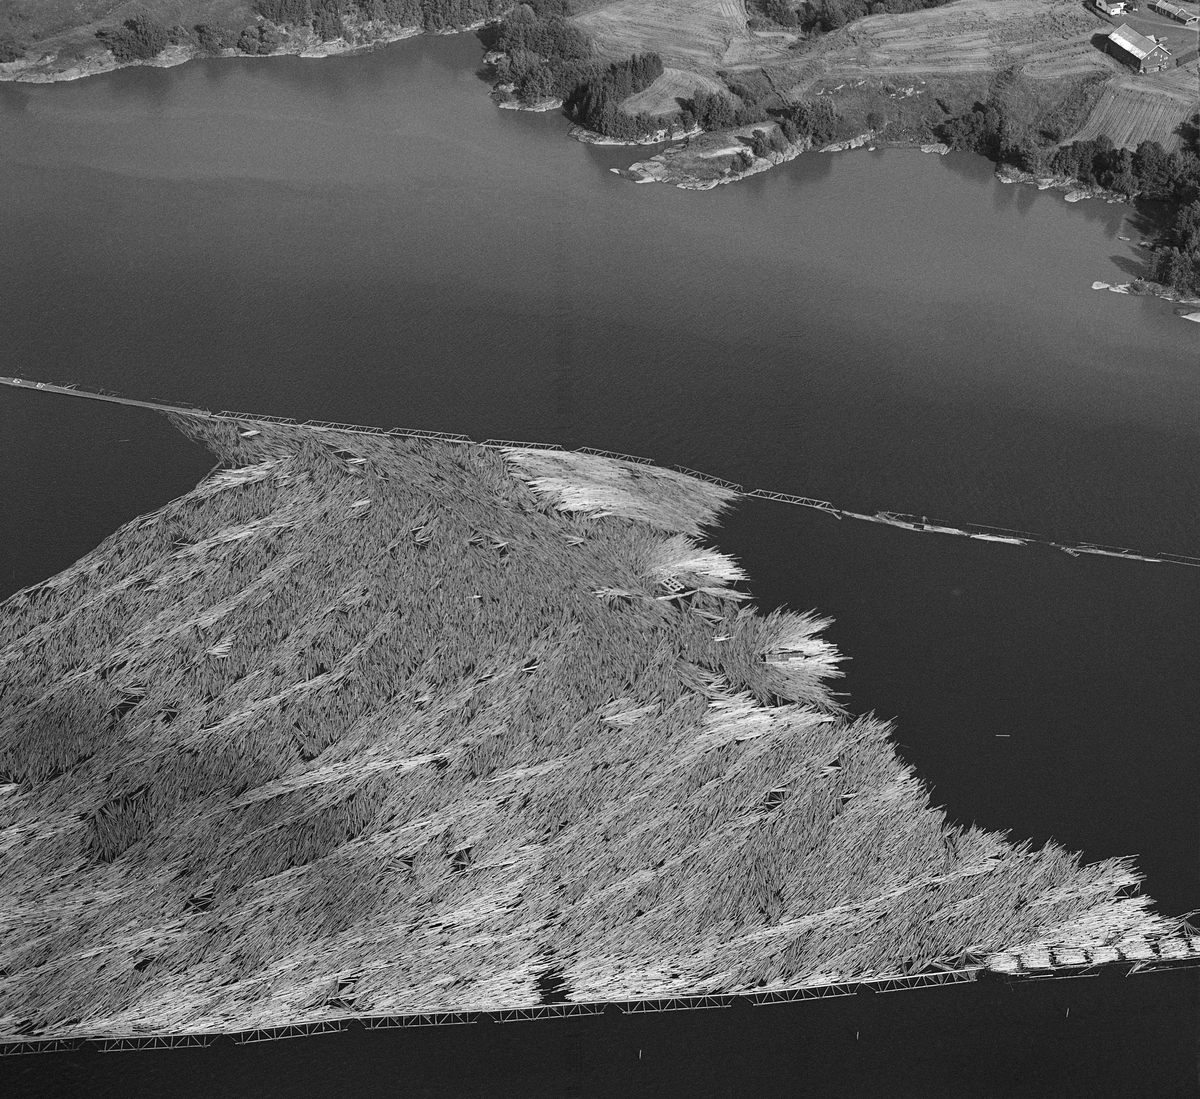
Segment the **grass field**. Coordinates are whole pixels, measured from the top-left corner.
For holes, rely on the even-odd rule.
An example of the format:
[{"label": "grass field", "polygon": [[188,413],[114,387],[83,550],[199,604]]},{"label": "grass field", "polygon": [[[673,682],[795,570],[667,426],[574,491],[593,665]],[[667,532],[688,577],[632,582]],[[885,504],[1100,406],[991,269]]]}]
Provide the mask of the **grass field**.
[{"label": "grass field", "polygon": [[723,89],[723,84],[715,78],[693,70],[665,68],[663,74],[647,89],[630,97],[621,106],[631,114],[669,115],[679,110],[680,100],[690,99],[698,89],[717,92]]}]

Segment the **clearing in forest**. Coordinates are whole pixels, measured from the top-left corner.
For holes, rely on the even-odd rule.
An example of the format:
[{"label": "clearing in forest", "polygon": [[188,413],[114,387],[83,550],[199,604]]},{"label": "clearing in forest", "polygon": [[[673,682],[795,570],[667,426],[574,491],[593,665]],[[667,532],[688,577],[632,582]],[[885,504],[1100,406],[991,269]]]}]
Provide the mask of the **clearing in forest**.
[{"label": "clearing in forest", "polygon": [[621,105],[623,110],[633,115],[641,113],[652,115],[672,115],[680,109],[681,102],[691,99],[697,90],[702,89],[713,93],[724,91],[724,84],[717,79],[698,72],[672,68],[665,68],[661,76],[657,78],[651,86],[625,100]]}]

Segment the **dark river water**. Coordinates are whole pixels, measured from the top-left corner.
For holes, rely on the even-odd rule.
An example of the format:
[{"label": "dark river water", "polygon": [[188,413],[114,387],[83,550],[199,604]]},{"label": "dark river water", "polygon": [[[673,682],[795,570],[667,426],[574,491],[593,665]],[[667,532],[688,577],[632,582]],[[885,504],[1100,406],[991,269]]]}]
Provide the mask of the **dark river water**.
[{"label": "dark river water", "polygon": [[[1200,555],[1200,334],[1160,302],[1092,292],[1092,280],[1124,281],[1138,268],[1140,227],[1129,209],[998,184],[984,160],[895,150],[808,157],[735,186],[700,194],[623,182],[606,170],[645,155],[567,141],[563,118],[496,111],[476,75],[480,44],[467,37],[413,40],[362,58],[197,62],[171,71],[138,69],[54,87],[0,85],[0,372],[212,407],[612,448],[863,511],[885,508],[1134,547]],[[1065,845],[1088,859],[1133,853],[1162,912],[1200,909],[1196,778],[1200,771],[1200,569],[1124,562],[898,531],[766,502],[742,502],[715,537],[747,566],[759,604],[818,609],[834,618],[852,708],[895,718],[897,744],[953,818]],[[1197,980],[1194,972],[971,986],[749,1009],[342,1035],[199,1051],[57,1054],[0,1061],[4,1095],[848,1096],[1189,1095],[1197,1093]],[[126,520],[188,489],[212,461],[149,413],[5,390],[0,393],[0,597],[62,569]]]}]

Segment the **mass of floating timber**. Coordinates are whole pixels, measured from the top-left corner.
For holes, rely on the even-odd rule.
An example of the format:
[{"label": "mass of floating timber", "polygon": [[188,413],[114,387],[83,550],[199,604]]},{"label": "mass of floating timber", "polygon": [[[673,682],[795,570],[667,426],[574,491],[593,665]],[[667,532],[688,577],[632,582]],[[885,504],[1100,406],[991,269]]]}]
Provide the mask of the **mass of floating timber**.
[{"label": "mass of floating timber", "polygon": [[4,1053],[71,1048],[86,1040],[105,1050],[260,1041],[341,1030],[596,1014],[728,1007],[971,981],[986,973],[1012,977],[1082,974],[1109,964],[1135,971],[1200,961],[1200,937],[1185,920],[1156,915],[1128,858],[1083,865],[1077,855],[950,823],[894,749],[886,722],[848,716],[828,691],[840,660],[814,614],[758,613],[749,603],[738,564],[701,540],[741,489],[631,458],[419,432],[365,429],[168,407],[169,418],[221,460],[191,493],[126,525],[76,564],[0,604],[0,1034]]}]

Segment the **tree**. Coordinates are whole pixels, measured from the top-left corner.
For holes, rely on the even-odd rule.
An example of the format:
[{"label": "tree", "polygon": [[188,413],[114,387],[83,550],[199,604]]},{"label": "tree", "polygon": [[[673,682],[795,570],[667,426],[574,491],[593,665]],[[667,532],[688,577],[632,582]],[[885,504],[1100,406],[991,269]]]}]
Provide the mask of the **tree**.
[{"label": "tree", "polygon": [[697,89],[688,107],[699,125],[705,130],[717,130],[731,127],[735,122],[736,108],[732,97],[722,92],[710,92],[705,89]]},{"label": "tree", "polygon": [[795,8],[786,0],[766,0],[763,10],[768,17],[777,24],[790,27],[798,25],[799,20]]},{"label": "tree", "polygon": [[544,101],[552,96],[554,90],[552,77],[549,69],[540,65],[524,74],[518,86],[518,98],[524,103],[528,105]]},{"label": "tree", "polygon": [[314,10],[312,24],[314,32],[324,41],[330,41],[344,36],[345,30],[342,18],[343,14],[343,7],[340,0],[317,0]]},{"label": "tree", "polygon": [[1155,198],[1167,191],[1170,179],[1170,157],[1158,142],[1144,141],[1137,146],[1133,156],[1133,169],[1139,181],[1141,191]]},{"label": "tree", "polygon": [[196,24],[194,29],[198,43],[205,52],[215,54],[220,52],[225,47],[229,36],[224,30],[212,24],[206,23]]},{"label": "tree", "polygon": [[1173,229],[1173,234],[1176,244],[1181,251],[1194,258],[1200,254],[1200,200],[1195,200],[1179,211]]},{"label": "tree", "polygon": [[846,24],[850,20],[844,8],[841,0],[820,0],[819,11],[819,21],[823,30],[830,31],[838,29]]},{"label": "tree", "polygon": [[21,59],[26,55],[24,49],[15,37],[6,33],[0,33],[0,63],[6,63]]},{"label": "tree", "polygon": [[105,28],[96,32],[97,36],[112,53],[116,60],[124,62],[136,60],[150,60],[163,51],[169,43],[169,33],[164,25],[144,15],[139,15],[127,20],[119,28]]},{"label": "tree", "polygon": [[1165,266],[1165,277],[1162,281],[1176,290],[1182,292],[1187,292],[1192,289],[1194,274],[1194,265],[1191,259],[1177,248],[1171,248],[1169,254],[1169,259]]},{"label": "tree", "polygon": [[256,13],[264,18],[281,25],[307,26],[311,23],[313,16],[312,8],[309,0],[254,0],[253,7]]},{"label": "tree", "polygon": [[838,127],[837,117],[831,101],[823,96],[813,100],[803,100],[791,109],[791,115],[799,137],[811,139],[813,145],[819,147],[826,145],[835,139]]}]

